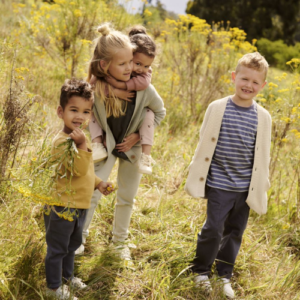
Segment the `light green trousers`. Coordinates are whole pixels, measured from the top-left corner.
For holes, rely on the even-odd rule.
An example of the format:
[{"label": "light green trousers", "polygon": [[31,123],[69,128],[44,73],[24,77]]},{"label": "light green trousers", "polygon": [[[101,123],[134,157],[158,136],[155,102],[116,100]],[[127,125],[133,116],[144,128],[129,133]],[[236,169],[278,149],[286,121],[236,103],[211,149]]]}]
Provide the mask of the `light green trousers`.
[{"label": "light green trousers", "polygon": [[[142,175],[138,171],[138,167],[139,159],[134,163],[121,159],[119,159],[119,165],[117,174],[117,182],[118,188],[117,193],[117,197],[114,214],[113,231],[113,243],[118,241],[123,242],[128,236],[128,232],[134,201]],[[106,182],[117,159],[114,155],[110,155],[106,160],[95,164],[95,174]],[[89,228],[96,208],[101,197],[101,193],[96,189],[91,199],[91,206],[87,213],[85,223],[83,230],[83,244],[85,242],[89,232]]]}]

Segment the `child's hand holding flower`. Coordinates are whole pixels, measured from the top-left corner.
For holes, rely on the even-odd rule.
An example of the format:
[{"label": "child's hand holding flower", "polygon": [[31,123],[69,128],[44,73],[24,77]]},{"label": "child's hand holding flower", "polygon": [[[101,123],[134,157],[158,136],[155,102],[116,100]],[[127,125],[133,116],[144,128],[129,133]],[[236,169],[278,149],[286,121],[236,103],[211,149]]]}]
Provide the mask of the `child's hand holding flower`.
[{"label": "child's hand holding flower", "polygon": [[80,149],[87,151],[86,140],[84,132],[79,128],[75,128],[70,134],[71,139],[73,140],[79,150]]},{"label": "child's hand holding flower", "polygon": [[97,188],[102,194],[106,196],[107,195],[108,195],[115,190],[113,184],[109,182],[107,182],[101,181],[97,187]]}]

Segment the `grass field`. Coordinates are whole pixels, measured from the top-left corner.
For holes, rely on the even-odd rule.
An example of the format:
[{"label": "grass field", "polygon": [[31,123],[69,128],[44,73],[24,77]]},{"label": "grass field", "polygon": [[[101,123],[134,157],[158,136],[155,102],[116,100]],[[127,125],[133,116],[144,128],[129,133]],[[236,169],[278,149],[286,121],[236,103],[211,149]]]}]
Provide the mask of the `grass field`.
[{"label": "grass field", "polygon": [[[153,84],[166,103],[167,117],[155,132],[155,144],[153,148],[153,157],[157,163],[154,168],[152,176],[143,176],[137,197],[130,227],[130,242],[137,247],[132,249],[133,264],[125,264],[114,255],[110,245],[115,198],[115,194],[102,198],[94,217],[84,256],[76,257],[75,275],[82,278],[89,287],[84,291],[75,293],[81,299],[224,299],[217,278],[213,275],[213,293],[206,296],[203,290],[195,287],[189,268],[195,253],[197,235],[205,220],[206,200],[190,198],[183,189],[187,175],[187,169],[197,144],[203,115],[208,104],[219,97],[234,92],[229,76],[240,56],[255,49],[255,45],[245,41],[245,34],[239,29],[212,28],[204,21],[192,16],[184,16],[180,19],[151,24],[149,12],[142,16],[133,16],[105,1],[98,1],[99,7],[92,1],[79,1],[58,0],[54,6],[37,0],[29,3],[4,1],[0,16],[0,161],[1,165],[0,194],[0,299],[34,300],[46,298],[44,260],[46,248],[42,210],[43,200],[37,201],[19,187],[30,187],[30,180],[37,174],[36,167],[49,148],[51,140],[62,125],[55,112],[60,87],[65,79],[72,76],[85,77],[95,25],[105,21],[114,21],[115,27],[120,30],[136,23],[146,22],[149,31],[162,49],[153,68]],[[270,111],[273,119],[273,127],[270,172],[269,208],[267,215],[259,216],[252,211],[234,270],[233,285],[238,299],[300,299],[300,238],[299,225],[300,193],[299,160],[300,117],[299,96],[300,84],[298,72],[299,60],[290,61],[291,72],[286,74],[271,67],[268,77],[268,84],[256,100]],[[92,23],[85,22],[84,36],[72,35],[73,29],[79,26],[86,15],[91,20],[91,11],[97,11]],[[60,44],[67,42],[74,46],[64,51]],[[116,168],[109,179],[116,182]],[[184,25],[193,23],[192,30]],[[39,191],[43,191],[43,184],[39,183]],[[109,13],[100,15],[98,9]],[[64,24],[67,17],[70,22]]]}]

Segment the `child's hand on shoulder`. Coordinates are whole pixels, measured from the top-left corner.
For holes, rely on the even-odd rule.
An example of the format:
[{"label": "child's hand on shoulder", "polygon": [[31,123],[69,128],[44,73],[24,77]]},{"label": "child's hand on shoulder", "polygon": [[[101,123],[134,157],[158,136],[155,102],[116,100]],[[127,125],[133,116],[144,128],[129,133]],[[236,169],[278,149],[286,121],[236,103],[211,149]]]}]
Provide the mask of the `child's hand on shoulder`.
[{"label": "child's hand on shoulder", "polygon": [[130,102],[132,102],[132,98],[131,100],[130,98],[134,97],[134,92],[126,90],[116,89],[115,87],[114,92],[115,96],[119,98],[120,99]]},{"label": "child's hand on shoulder", "polygon": [[78,146],[82,145],[86,143],[86,140],[84,132],[79,128],[77,128],[73,130],[71,134],[70,132],[70,136],[74,141],[77,146]]},{"label": "child's hand on shoulder", "polygon": [[106,196],[107,195],[108,195],[115,190],[113,184],[109,182],[106,182],[102,181],[98,184],[97,188],[102,194]]}]

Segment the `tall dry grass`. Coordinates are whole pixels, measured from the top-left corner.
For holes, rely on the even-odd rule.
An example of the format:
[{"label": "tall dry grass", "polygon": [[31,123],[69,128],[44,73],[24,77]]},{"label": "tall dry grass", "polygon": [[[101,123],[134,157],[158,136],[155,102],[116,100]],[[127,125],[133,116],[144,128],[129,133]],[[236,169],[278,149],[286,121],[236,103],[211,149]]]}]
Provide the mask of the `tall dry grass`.
[{"label": "tall dry grass", "polygon": [[[245,42],[245,34],[237,29],[225,28],[220,24],[212,28],[204,21],[191,16],[184,16],[177,20],[169,20],[153,27],[149,23],[149,32],[154,34],[162,50],[153,69],[153,83],[164,99],[168,114],[162,125],[156,130],[153,157],[157,162],[152,176],[144,176],[137,196],[130,229],[130,241],[138,247],[132,249],[133,264],[127,267],[112,254],[110,247],[115,195],[103,198],[97,209],[84,256],[76,258],[75,275],[83,278],[88,285],[87,290],[75,294],[81,299],[224,299],[217,278],[213,275],[213,293],[209,296],[194,286],[193,276],[188,269],[195,253],[196,237],[205,219],[206,201],[189,198],[183,190],[188,168],[198,140],[198,134],[205,108],[210,101],[233,92],[233,86],[230,82],[230,73],[239,57],[244,53],[255,50],[255,45]],[[85,49],[62,53],[63,33],[40,27],[44,24],[55,24],[54,19],[63,16],[63,10],[67,3],[68,14],[79,19],[69,24],[77,28],[84,16],[75,11],[69,1],[60,0],[56,11],[42,14],[42,8],[31,14],[32,4],[42,7],[50,5],[39,1],[16,2],[13,7],[10,1],[1,1],[6,8],[0,12],[0,104],[0,112],[1,164],[3,170],[0,185],[0,299],[11,299],[26,300],[45,299],[45,273],[44,269],[45,241],[41,206],[25,194],[19,193],[17,187],[30,184],[30,173],[41,155],[46,155],[51,139],[61,126],[55,114],[59,89],[66,76],[73,74],[84,77],[89,51],[89,42],[84,42]],[[299,261],[300,236],[299,231],[300,186],[299,171],[299,134],[300,128],[298,59],[289,62],[293,69],[287,74],[271,69],[268,78],[268,85],[257,98],[258,103],[269,110],[273,118],[272,157],[270,168],[272,186],[269,192],[269,210],[267,215],[259,216],[251,212],[248,225],[234,271],[233,284],[238,299],[299,299],[300,268]],[[98,21],[116,20],[115,25],[120,30],[143,20],[107,6],[107,14],[99,17]],[[60,59],[53,59],[39,41],[57,37],[52,49]],[[90,3],[78,0],[74,2],[88,11]],[[79,47],[82,39],[74,34],[74,45]],[[76,67],[71,55],[78,54]],[[68,59],[61,63],[64,55],[70,55]],[[115,182],[116,169],[110,179]],[[11,143],[8,137],[12,134],[14,138]],[[33,29],[37,30],[37,37],[32,33]],[[12,18],[13,14],[18,14],[19,18]],[[57,24],[63,24],[63,20],[57,20]],[[104,6],[107,1],[98,1]]]}]

